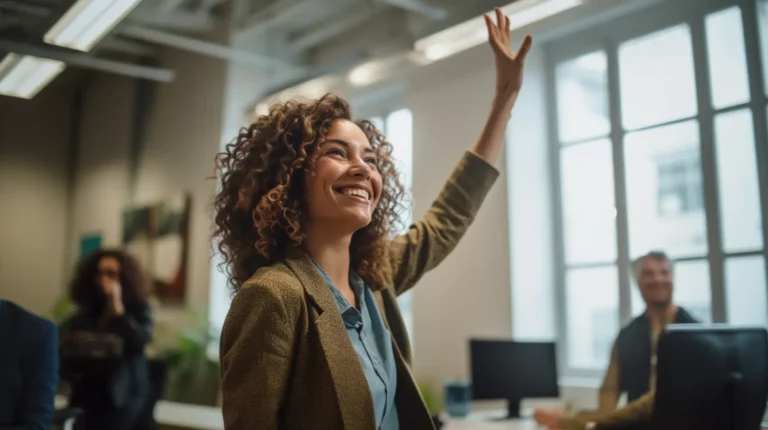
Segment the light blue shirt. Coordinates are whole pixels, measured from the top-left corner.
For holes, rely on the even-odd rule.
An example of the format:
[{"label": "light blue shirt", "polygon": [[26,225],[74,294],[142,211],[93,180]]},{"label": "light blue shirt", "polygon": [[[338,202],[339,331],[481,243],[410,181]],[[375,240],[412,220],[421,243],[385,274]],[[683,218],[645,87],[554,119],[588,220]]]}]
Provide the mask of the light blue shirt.
[{"label": "light blue shirt", "polygon": [[399,430],[399,423],[395,400],[397,373],[390,334],[386,327],[376,304],[373,294],[360,277],[351,270],[349,280],[359,302],[359,310],[352,306],[336,287],[320,266],[315,264],[330,289],[343,320],[348,334],[357,355],[370,388],[375,414],[376,428],[380,430]]}]

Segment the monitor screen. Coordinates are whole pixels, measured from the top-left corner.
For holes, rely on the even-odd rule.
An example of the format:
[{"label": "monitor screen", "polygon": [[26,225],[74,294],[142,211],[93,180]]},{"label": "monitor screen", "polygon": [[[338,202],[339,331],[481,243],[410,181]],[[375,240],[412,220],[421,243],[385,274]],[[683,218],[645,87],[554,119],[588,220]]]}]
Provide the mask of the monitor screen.
[{"label": "monitor screen", "polygon": [[528,398],[559,398],[559,390],[557,379],[556,346],[551,342],[516,342],[509,340],[470,340],[470,361],[473,397],[477,400],[508,399],[509,403],[509,417],[519,417],[519,401]]},{"label": "monitor screen", "polygon": [[657,385],[652,428],[660,430],[691,428],[699,430],[759,430],[768,397],[768,331],[764,328],[735,327],[724,325],[688,325],[671,325],[659,341],[658,354]]}]

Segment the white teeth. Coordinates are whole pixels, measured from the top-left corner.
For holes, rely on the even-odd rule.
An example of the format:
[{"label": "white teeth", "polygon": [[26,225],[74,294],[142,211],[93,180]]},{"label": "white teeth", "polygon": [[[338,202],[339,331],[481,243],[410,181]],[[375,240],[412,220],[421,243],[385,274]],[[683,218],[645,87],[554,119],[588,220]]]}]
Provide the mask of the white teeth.
[{"label": "white teeth", "polygon": [[358,188],[345,188],[341,190],[343,194],[349,196],[356,196],[364,198],[367,200],[370,200],[370,196],[368,192],[366,190]]}]

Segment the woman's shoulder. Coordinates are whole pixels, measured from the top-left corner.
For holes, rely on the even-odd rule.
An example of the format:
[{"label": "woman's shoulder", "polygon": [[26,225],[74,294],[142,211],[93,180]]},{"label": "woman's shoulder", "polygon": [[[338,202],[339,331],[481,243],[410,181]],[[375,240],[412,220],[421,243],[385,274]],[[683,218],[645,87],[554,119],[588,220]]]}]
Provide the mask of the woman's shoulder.
[{"label": "woman's shoulder", "polygon": [[282,301],[290,301],[303,299],[303,288],[299,279],[291,269],[284,263],[279,262],[272,265],[259,268],[238,290],[235,297],[257,297],[261,299],[266,299],[271,298]]}]

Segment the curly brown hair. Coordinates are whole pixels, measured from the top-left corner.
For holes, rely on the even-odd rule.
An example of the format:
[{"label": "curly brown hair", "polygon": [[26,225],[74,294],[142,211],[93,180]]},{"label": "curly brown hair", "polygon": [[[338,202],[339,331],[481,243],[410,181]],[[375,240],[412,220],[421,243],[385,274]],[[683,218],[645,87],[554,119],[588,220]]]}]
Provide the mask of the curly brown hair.
[{"label": "curly brown hair", "polygon": [[[337,120],[351,120],[350,105],[337,95],[328,94],[315,101],[305,103],[293,101],[272,105],[266,115],[259,116],[248,128],[241,129],[237,138],[215,158],[221,188],[214,201],[215,223],[214,233],[229,281],[236,291],[260,268],[281,260],[290,246],[300,246],[304,237],[300,223],[307,210],[304,197],[305,175],[314,165],[318,145],[323,142],[333,122]],[[378,156],[376,166],[382,177],[381,197],[368,225],[354,233],[350,246],[352,267],[371,288],[379,288],[384,281],[387,269],[387,241],[401,225],[400,215],[404,204],[405,191],[391,157],[392,146],[372,123],[366,120],[353,121],[362,129]]]},{"label": "curly brown hair", "polygon": [[106,302],[97,283],[97,275],[99,262],[104,258],[109,257],[116,259],[120,265],[120,280],[123,303],[127,312],[132,313],[139,312],[141,307],[147,304],[146,278],[138,262],[132,257],[123,251],[119,250],[109,250],[101,249],[87,255],[78,263],[74,277],[70,284],[70,299],[83,310],[97,312],[101,312]]}]

